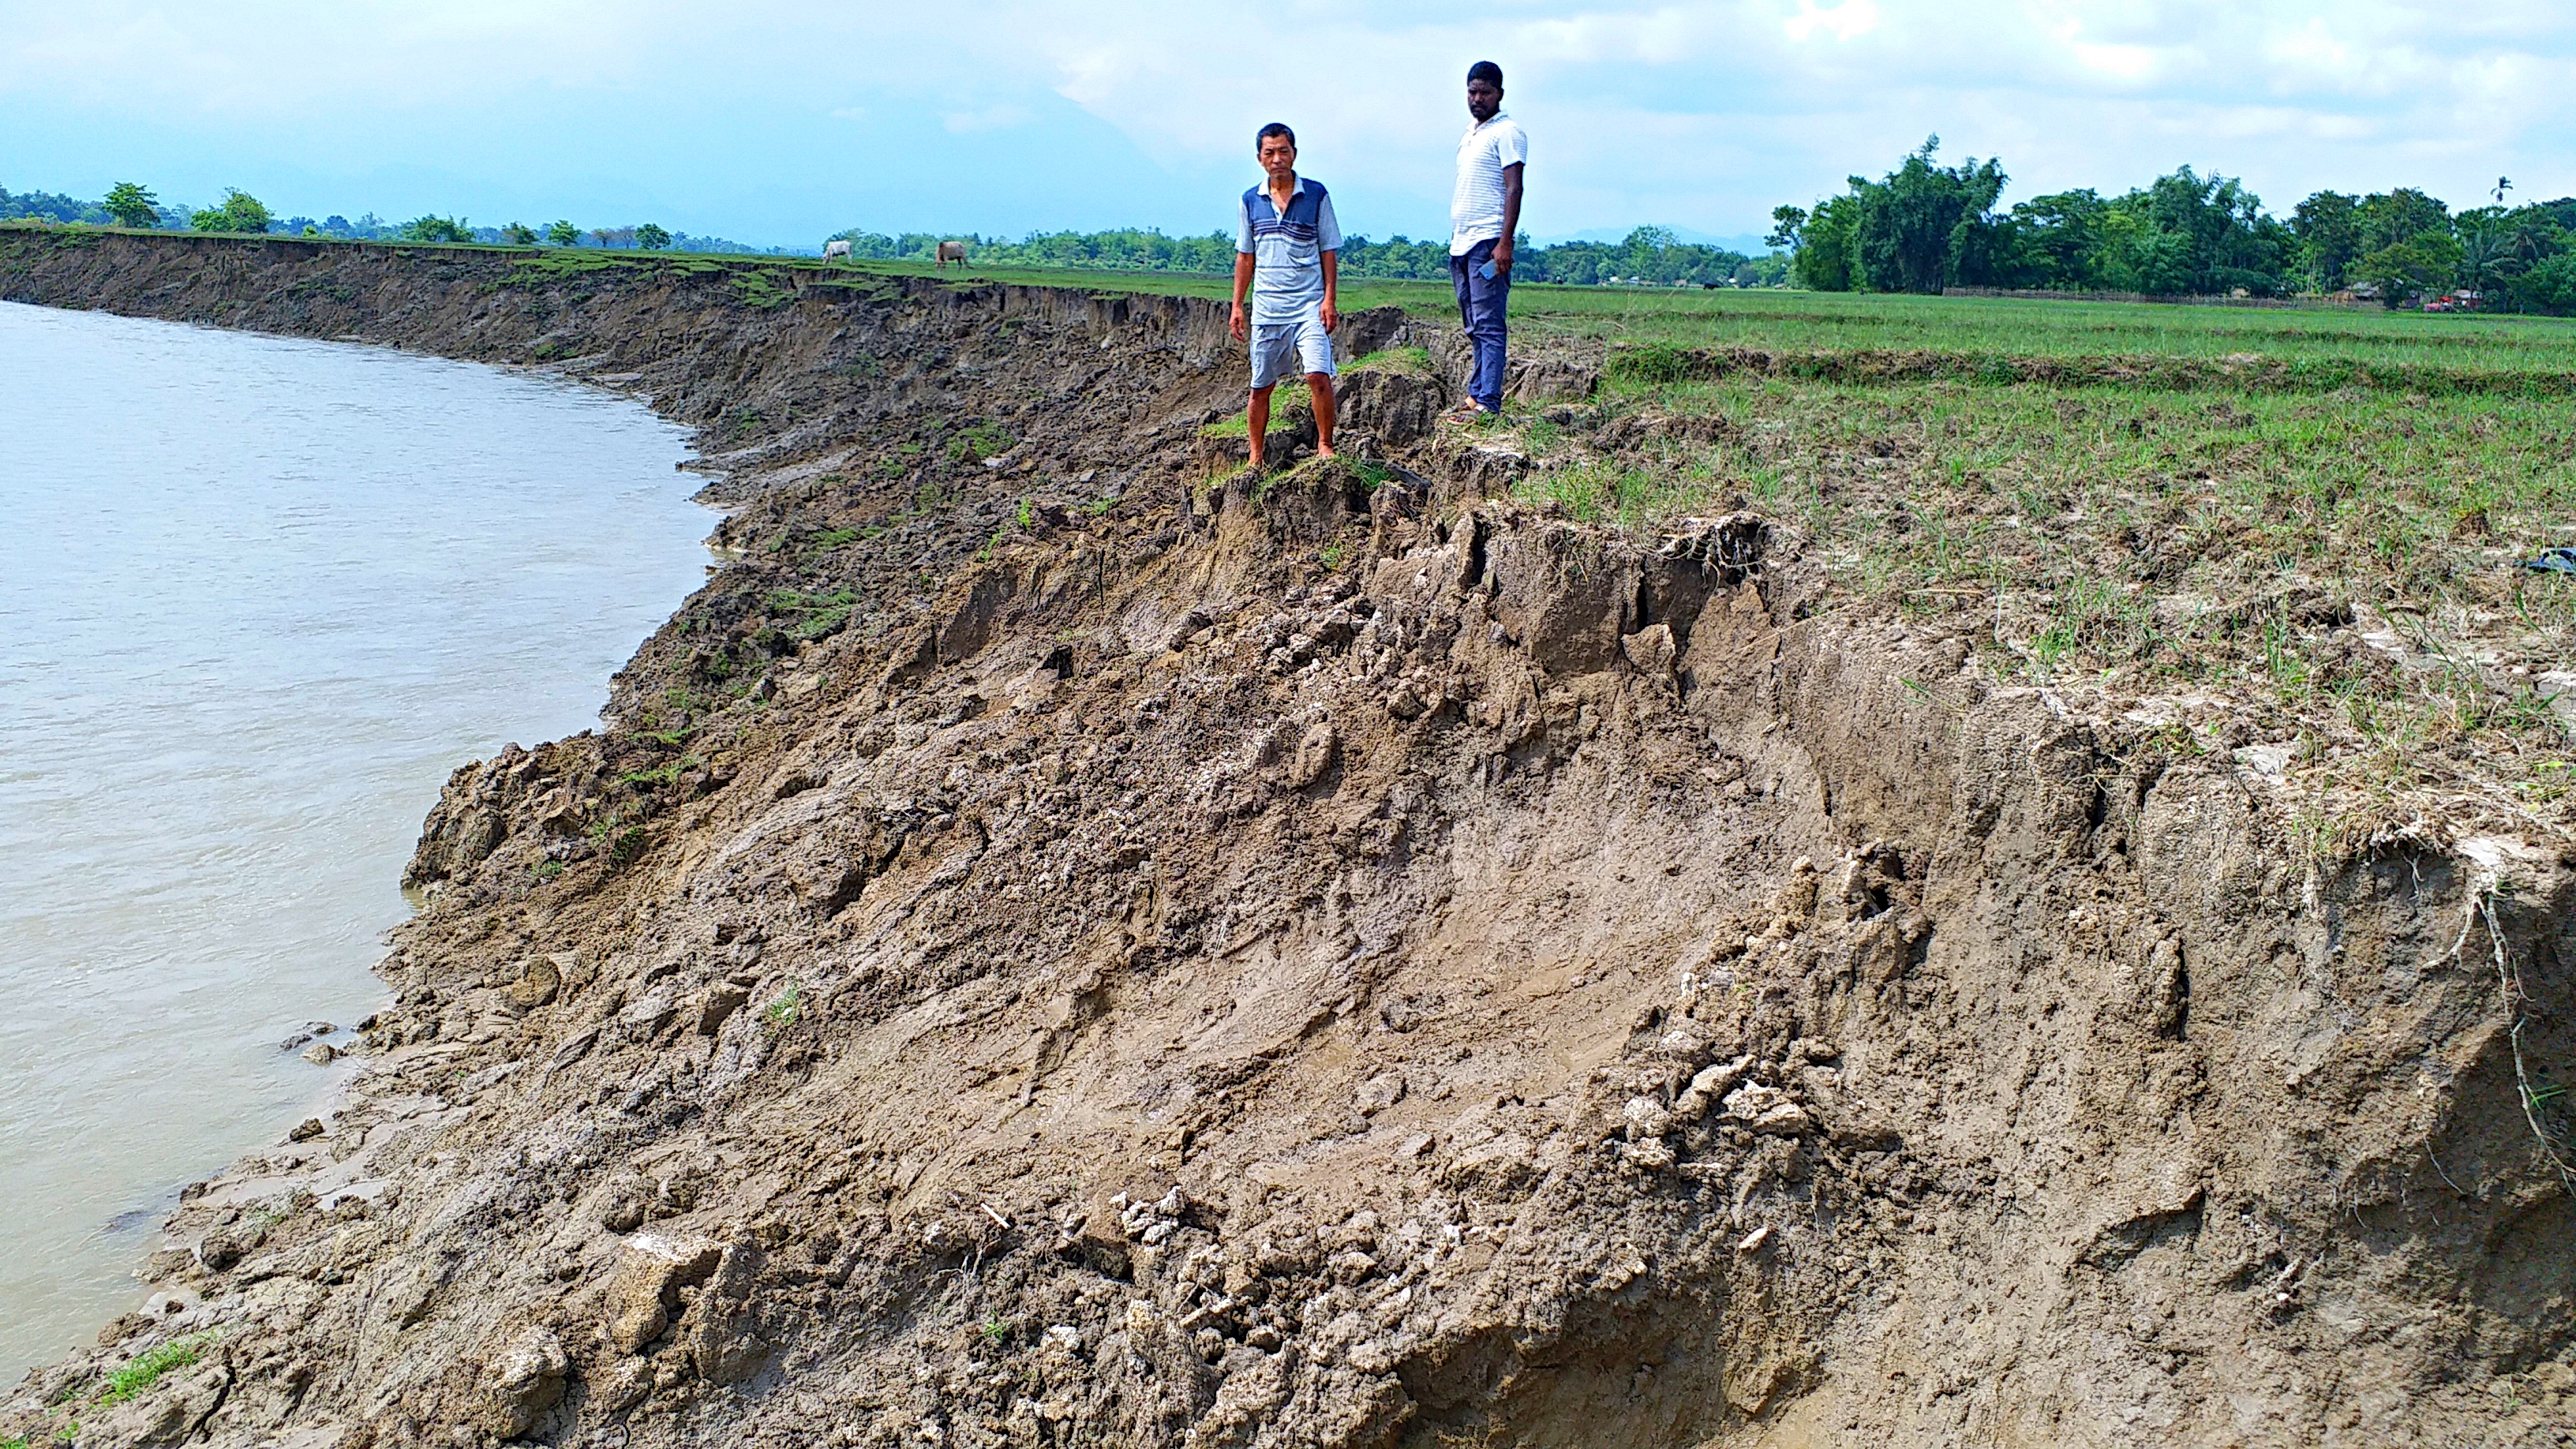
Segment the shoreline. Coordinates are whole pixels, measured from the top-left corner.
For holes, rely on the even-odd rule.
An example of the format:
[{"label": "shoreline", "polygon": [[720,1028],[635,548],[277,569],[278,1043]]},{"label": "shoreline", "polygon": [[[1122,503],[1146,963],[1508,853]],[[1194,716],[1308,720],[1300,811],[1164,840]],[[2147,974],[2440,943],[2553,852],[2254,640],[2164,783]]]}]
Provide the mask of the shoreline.
[{"label": "shoreline", "polygon": [[[1994,684],[1940,621],[1815,608],[1826,574],[1794,529],[1749,512],[1696,521],[1656,546],[1515,499],[1523,455],[1435,428],[1445,339],[1374,318],[1430,362],[1353,388],[1349,461],[1245,479],[1207,431],[1234,403],[1242,366],[1213,306],[881,280],[785,294],[717,272],[511,281],[504,265],[242,248],[223,277],[141,247],[29,258],[0,235],[0,286],[282,328],[355,330],[610,375],[701,433],[723,565],[616,675],[604,728],[458,769],[406,873],[430,892],[378,969],[394,993],[350,1102],[317,1136],[252,1156],[184,1205],[166,1274],[196,1297],[24,1383],[0,1410],[0,1433],[32,1432],[152,1346],[219,1334],[81,1442],[784,1442],[997,1444],[1401,1444],[1448,1434],[1749,1444],[1822,1426],[1905,1447],[1974,1432],[2115,1442],[2292,1443],[2355,1403],[2390,1437],[2516,1432],[2548,1423],[2541,1398],[2505,1409],[2483,1385],[2554,1362],[2567,1310],[2547,1274],[2571,1211],[2534,1159],[2512,1086],[2518,1025],[2477,952],[2559,961],[2576,875],[2551,849],[2401,844],[2338,860],[2302,853],[2294,809],[2226,758],[2176,753],[2072,691]],[[1566,422],[1615,446],[1595,359],[1546,357]],[[2422,1333],[2358,1342],[2339,1323],[2403,1320]],[[2557,1010],[2570,983],[2534,965],[2526,986]],[[2439,1195],[2432,1154],[2478,1194]]]}]

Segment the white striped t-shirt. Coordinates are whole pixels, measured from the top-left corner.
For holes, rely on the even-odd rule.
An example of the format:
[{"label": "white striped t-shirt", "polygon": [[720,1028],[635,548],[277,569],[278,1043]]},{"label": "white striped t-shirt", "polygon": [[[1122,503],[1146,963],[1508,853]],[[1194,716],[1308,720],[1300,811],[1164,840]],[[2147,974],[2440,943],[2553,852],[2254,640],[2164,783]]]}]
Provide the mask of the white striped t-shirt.
[{"label": "white striped t-shirt", "polygon": [[1503,237],[1505,210],[1504,168],[1526,162],[1528,144],[1524,131],[1505,114],[1499,112],[1490,120],[1471,127],[1459,145],[1452,205],[1452,256],[1463,255],[1479,242]]}]

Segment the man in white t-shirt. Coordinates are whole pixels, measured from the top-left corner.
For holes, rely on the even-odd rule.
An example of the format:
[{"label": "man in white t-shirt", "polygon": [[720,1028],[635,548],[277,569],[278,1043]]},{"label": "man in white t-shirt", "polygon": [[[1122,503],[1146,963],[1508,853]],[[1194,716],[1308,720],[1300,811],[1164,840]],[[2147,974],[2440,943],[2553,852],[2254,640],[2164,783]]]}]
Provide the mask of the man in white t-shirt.
[{"label": "man in white t-shirt", "polygon": [[1506,315],[1514,245],[1521,211],[1527,140],[1520,127],[1501,111],[1504,81],[1498,64],[1482,60],[1468,70],[1466,96],[1473,124],[1459,145],[1452,205],[1451,273],[1463,327],[1473,346],[1474,369],[1467,402],[1457,411],[1472,416],[1500,413],[1507,340]]}]

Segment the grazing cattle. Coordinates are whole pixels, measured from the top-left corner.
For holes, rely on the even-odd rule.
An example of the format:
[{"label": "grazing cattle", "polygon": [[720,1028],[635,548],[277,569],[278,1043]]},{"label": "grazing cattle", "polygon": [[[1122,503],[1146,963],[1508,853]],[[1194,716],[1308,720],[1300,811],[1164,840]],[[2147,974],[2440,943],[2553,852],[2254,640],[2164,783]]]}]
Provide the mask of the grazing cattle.
[{"label": "grazing cattle", "polygon": [[847,240],[835,240],[827,243],[822,256],[827,261],[850,258],[851,252],[851,243]]},{"label": "grazing cattle", "polygon": [[936,261],[938,270],[943,271],[948,263],[954,261],[962,267],[967,257],[967,247],[965,243],[951,240],[940,242],[936,249]]}]

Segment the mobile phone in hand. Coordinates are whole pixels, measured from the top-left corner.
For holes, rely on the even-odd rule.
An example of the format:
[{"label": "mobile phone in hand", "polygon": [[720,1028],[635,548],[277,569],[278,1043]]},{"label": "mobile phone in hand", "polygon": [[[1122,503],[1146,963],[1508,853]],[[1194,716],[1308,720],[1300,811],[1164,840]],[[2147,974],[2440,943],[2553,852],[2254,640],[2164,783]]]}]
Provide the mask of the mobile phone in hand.
[{"label": "mobile phone in hand", "polygon": [[1479,275],[1489,281],[1498,278],[1498,269],[1490,259],[1479,268]]}]

